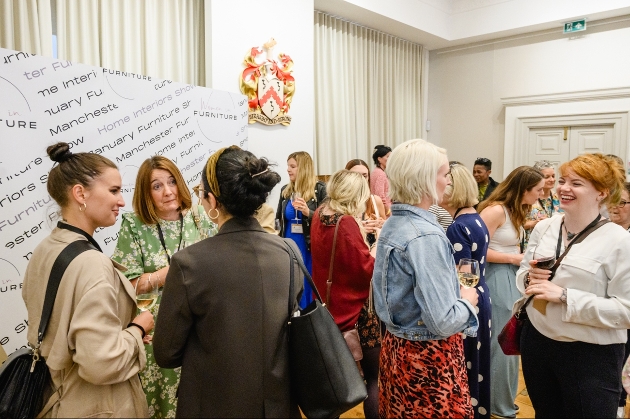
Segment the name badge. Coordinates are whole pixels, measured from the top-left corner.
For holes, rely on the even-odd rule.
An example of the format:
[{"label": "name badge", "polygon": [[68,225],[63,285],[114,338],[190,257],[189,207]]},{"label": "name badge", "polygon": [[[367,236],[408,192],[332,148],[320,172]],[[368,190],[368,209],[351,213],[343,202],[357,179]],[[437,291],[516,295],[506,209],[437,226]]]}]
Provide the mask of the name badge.
[{"label": "name badge", "polygon": [[303,234],[303,225],[301,224],[291,224],[291,233],[294,234]]}]

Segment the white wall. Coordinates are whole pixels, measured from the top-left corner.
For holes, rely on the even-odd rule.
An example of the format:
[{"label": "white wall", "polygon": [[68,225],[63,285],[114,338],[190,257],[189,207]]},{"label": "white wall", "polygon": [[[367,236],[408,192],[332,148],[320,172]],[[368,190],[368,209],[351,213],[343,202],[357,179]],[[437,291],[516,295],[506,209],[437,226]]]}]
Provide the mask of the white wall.
[{"label": "white wall", "polygon": [[[260,47],[272,37],[277,41],[273,54],[286,53],[294,60],[293,74],[295,78],[295,94],[288,114],[293,118],[289,126],[265,126],[258,123],[249,125],[249,140],[248,149],[258,156],[263,156],[278,164],[276,169],[283,177],[281,184],[287,183],[286,162],[287,156],[294,151],[306,151],[313,155],[314,145],[314,34],[313,0],[234,0],[230,1],[206,1],[206,44],[210,45],[211,63],[208,67],[211,72],[207,77],[209,87],[231,91],[239,91],[239,76],[244,68],[243,60],[247,52],[254,46]],[[280,184],[274,190],[268,201],[275,209],[279,196]]]},{"label": "white wall", "polygon": [[505,111],[500,98],[576,91],[626,87],[630,86],[630,55],[627,50],[630,43],[630,22],[627,18],[623,21],[592,26],[581,37],[573,38],[557,33],[548,34],[540,33],[530,34],[520,39],[506,40],[483,46],[461,49],[431,51],[429,63],[429,95],[428,118],[431,122],[431,130],[428,135],[429,140],[447,148],[449,157],[472,167],[475,157],[489,157],[493,162],[493,176],[500,181],[503,177],[503,143],[505,135]]}]

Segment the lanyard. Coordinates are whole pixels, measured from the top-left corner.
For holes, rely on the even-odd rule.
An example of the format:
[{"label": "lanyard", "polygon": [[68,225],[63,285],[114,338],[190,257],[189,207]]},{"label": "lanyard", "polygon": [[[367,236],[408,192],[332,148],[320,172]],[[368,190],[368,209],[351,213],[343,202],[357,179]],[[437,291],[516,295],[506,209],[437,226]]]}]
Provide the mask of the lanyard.
[{"label": "lanyard", "polygon": [[[571,240],[570,239],[569,245],[574,241],[576,241],[584,232],[592,227],[599,222],[599,221],[602,217],[601,214],[597,214],[599,215],[588,225],[581,231]],[[562,240],[562,227],[564,224],[564,218],[560,226],[559,235],[556,250],[556,259],[559,257]]]},{"label": "lanyard", "polygon": [[[171,259],[166,247],[164,238],[162,230],[159,222],[158,220],[157,227],[160,241],[163,248],[166,254],[167,259],[169,266],[170,264]],[[180,212],[179,218],[180,222],[180,240],[177,249],[177,251],[179,251],[181,246],[183,235],[183,216]]]},{"label": "lanyard", "polygon": [[59,221],[57,225],[58,228],[65,229],[74,232],[83,236],[99,251],[102,253],[102,250],[98,243],[94,240],[94,238],[87,233],[81,229],[72,225]]}]

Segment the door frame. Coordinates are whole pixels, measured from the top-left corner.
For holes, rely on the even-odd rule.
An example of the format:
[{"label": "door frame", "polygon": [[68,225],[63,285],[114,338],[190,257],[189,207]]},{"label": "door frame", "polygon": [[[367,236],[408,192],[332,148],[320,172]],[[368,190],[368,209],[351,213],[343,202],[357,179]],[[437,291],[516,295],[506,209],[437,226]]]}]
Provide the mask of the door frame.
[{"label": "door frame", "polygon": [[630,159],[628,143],[630,143],[630,131],[628,125],[630,118],[630,87],[617,89],[604,89],[597,91],[581,91],[519,97],[501,98],[505,109],[504,168],[503,175],[504,179],[514,168],[527,163],[529,140],[529,129],[534,128],[595,125],[613,125],[613,153],[621,157],[624,161],[627,170]]}]

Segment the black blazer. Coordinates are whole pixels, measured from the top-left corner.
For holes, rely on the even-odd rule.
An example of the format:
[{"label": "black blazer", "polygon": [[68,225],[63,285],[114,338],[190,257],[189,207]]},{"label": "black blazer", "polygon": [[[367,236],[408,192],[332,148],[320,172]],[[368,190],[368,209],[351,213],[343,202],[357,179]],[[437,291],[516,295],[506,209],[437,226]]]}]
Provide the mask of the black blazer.
[{"label": "black blazer", "polygon": [[[283,239],[273,234],[266,233],[254,218],[244,220],[233,218],[223,224],[218,234],[177,252],[172,258],[159,310],[153,342],[154,355],[159,366],[166,368],[182,367],[178,395],[177,417],[299,417],[299,410],[291,395],[288,346],[288,308],[290,281],[290,258]],[[294,274],[293,310],[296,309],[303,290],[303,275]],[[301,272],[298,264],[294,263],[295,273]]]},{"label": "black blazer", "polygon": [[[309,209],[309,216],[303,219],[304,226],[303,226],[306,244],[309,250],[311,241],[310,232],[312,219],[315,211],[322,203],[326,197],[326,186],[322,181],[317,181],[315,188],[315,197],[308,201],[307,205]],[[276,214],[276,220],[279,220],[280,228],[280,236],[285,238],[285,233],[288,226],[289,220],[286,220],[284,216],[286,206],[289,201],[290,200],[281,196],[287,185],[284,185],[281,189],[280,197]]]}]

